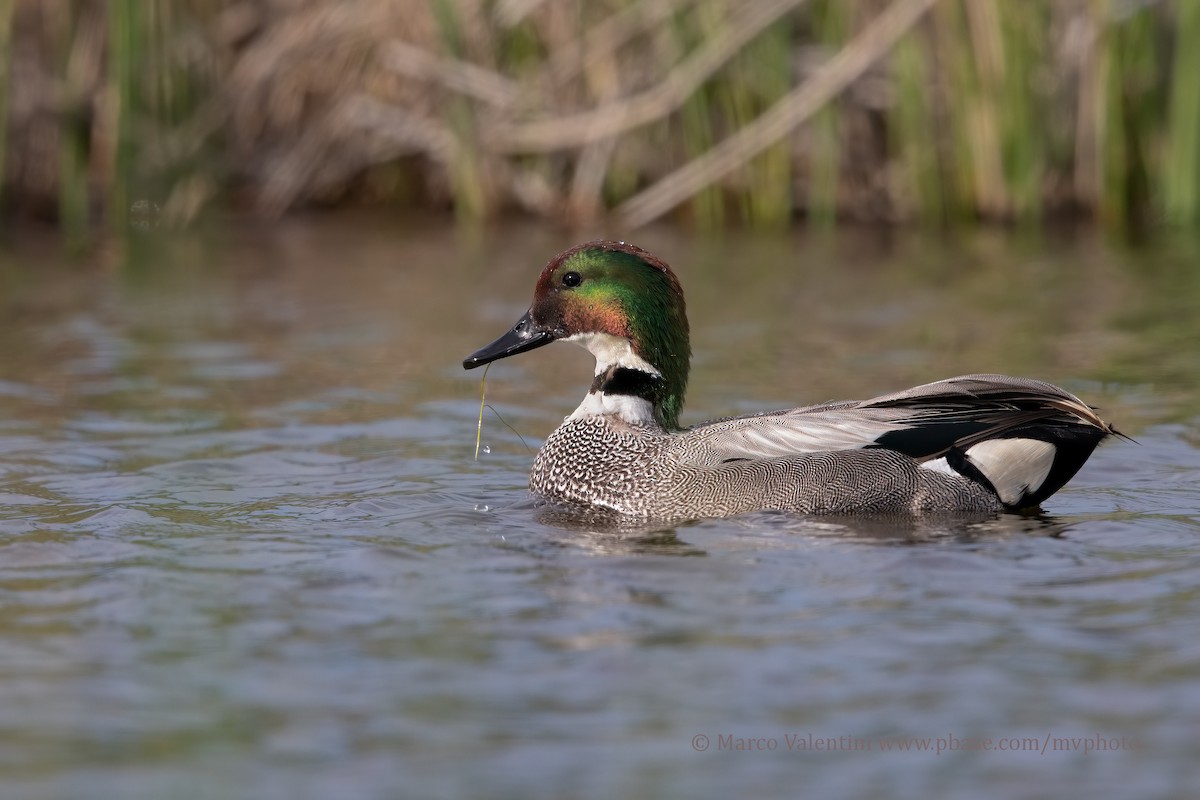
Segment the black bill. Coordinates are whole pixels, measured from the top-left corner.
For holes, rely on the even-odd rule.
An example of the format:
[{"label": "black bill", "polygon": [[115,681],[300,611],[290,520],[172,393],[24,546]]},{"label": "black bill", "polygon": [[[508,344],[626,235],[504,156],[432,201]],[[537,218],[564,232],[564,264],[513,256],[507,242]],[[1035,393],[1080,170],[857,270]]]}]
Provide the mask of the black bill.
[{"label": "black bill", "polygon": [[527,311],[509,331],[490,344],[474,352],[463,361],[463,369],[472,369],[503,358],[540,347],[554,341],[556,337],[553,332],[540,327],[532,320],[530,312]]}]

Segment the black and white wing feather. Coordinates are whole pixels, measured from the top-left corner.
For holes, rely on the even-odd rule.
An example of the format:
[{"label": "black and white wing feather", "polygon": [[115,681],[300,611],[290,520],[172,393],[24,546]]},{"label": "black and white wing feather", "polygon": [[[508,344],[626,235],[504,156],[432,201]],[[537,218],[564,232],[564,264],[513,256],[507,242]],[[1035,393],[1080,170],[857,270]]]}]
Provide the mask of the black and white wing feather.
[{"label": "black and white wing feather", "polygon": [[1059,489],[1074,475],[1101,441],[1117,432],[1077,397],[1050,383],[1001,375],[981,374],[951,378],[862,401],[845,401],[711,422],[689,430],[696,458],[709,465],[746,459],[779,458],[805,453],[880,448],[898,451],[928,467],[956,473],[987,486],[1009,508],[1033,507]]}]

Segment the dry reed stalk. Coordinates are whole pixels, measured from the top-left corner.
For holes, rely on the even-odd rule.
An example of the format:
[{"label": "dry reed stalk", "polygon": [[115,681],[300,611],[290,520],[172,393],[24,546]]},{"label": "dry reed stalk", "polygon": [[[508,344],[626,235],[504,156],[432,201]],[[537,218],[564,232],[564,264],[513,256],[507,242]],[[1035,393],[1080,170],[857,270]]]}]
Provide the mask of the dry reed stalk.
[{"label": "dry reed stalk", "polygon": [[[1062,209],[1089,209],[1114,230],[1153,214],[1182,226],[1200,220],[1200,96],[1193,89],[1200,52],[1178,44],[1167,58],[1162,41],[1190,42],[1200,35],[1200,13],[1184,2],[1116,5],[1106,0],[940,0],[926,27],[894,24],[904,14],[918,20],[936,0],[831,0],[805,6],[802,0],[287,0],[0,0],[0,134],[0,190],[15,213],[55,216],[69,237],[81,238],[99,218],[119,228],[130,200],[146,198],[184,222],[231,188],[268,216],[308,203],[360,198],[456,208],[467,221],[514,206],[571,224],[592,224],[613,204],[621,220],[641,224],[686,201],[696,224],[714,226],[731,219],[768,227],[806,211],[813,221],[983,218],[1045,221]],[[840,52],[819,65],[811,54],[824,48]]]},{"label": "dry reed stalk", "polygon": [[[603,211],[602,192],[606,178],[619,139],[616,135],[590,142],[582,148],[576,160],[567,200],[566,216],[574,224],[592,224],[601,216]],[[622,92],[620,70],[613,53],[609,51],[606,58],[591,58],[585,64],[585,83],[590,95],[598,105],[602,106],[615,100]]]},{"label": "dry reed stalk", "polygon": [[541,83],[539,90],[550,96],[588,70],[592,62],[609,58],[620,49],[637,37],[644,35],[700,0],[646,0],[642,2],[635,2],[614,13],[570,41],[552,51],[541,71]]},{"label": "dry reed stalk", "polygon": [[572,148],[620,134],[661,119],[677,109],[710,77],[767,27],[807,0],[765,0],[740,11],[729,25],[671,71],[661,83],[641,94],[570,116],[500,125],[492,131],[486,144],[491,151],[502,153],[533,153]]},{"label": "dry reed stalk", "polygon": [[507,78],[492,71],[468,62],[439,56],[410,43],[394,39],[380,48],[380,63],[389,69],[412,79],[437,83],[447,90],[459,93],[500,109],[508,108],[520,98],[520,87]]},{"label": "dry reed stalk", "polygon": [[717,180],[790,133],[887,53],[891,48],[928,10],[935,0],[897,0],[830,60],[821,71],[777,103],[755,121],[702,156],[664,178],[618,207],[615,212],[625,225],[638,228],[660,217],[688,197]]}]

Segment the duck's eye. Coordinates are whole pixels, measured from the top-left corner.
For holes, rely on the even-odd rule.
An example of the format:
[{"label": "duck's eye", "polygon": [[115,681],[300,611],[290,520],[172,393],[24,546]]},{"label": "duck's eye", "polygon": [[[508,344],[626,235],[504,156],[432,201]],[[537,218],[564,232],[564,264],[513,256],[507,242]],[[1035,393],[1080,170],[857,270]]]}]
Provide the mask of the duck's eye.
[{"label": "duck's eye", "polygon": [[565,273],[562,277],[562,284],[567,287],[575,287],[581,284],[582,280],[582,276],[577,272],[572,271]]}]

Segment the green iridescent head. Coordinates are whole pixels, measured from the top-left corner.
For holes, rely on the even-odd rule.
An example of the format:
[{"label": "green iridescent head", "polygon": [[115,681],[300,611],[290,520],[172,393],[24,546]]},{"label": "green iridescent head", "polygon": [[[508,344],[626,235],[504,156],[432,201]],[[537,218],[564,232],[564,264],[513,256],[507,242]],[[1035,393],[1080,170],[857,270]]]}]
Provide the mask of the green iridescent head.
[{"label": "green iridescent head", "polygon": [[580,342],[591,333],[614,338],[602,341],[627,342],[632,358],[619,366],[653,370],[662,380],[650,382],[647,392],[659,422],[668,429],[677,429],[688,377],[690,358],[689,332],[683,294],[677,278],[666,263],[640,248],[620,242],[594,241],[568,249],[550,261],[539,276],[530,310],[507,334],[463,361],[468,369],[554,341],[579,337]]}]

